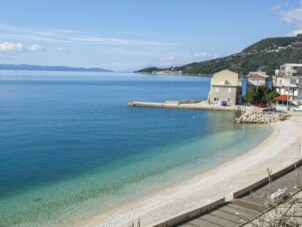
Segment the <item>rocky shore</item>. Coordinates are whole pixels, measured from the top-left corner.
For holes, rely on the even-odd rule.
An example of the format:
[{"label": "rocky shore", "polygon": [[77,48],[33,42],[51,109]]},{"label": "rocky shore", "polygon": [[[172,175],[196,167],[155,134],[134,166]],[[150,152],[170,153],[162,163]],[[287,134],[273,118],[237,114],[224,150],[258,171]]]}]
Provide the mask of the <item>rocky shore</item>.
[{"label": "rocky shore", "polygon": [[267,124],[282,121],[286,120],[287,116],[288,115],[278,113],[276,112],[266,112],[262,110],[264,109],[254,108],[249,108],[239,117],[234,120],[235,123],[254,123]]}]

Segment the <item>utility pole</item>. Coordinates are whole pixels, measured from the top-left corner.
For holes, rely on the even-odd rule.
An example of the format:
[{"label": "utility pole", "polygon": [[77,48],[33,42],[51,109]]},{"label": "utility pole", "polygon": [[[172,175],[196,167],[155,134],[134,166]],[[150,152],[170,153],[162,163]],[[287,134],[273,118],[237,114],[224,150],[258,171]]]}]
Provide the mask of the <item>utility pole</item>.
[{"label": "utility pole", "polygon": [[272,170],[268,168],[267,167],[267,171],[266,169],[268,176],[269,184],[268,197],[268,201],[270,205],[270,201],[271,189],[271,185],[272,179],[271,178]]},{"label": "utility pole", "polygon": [[295,176],[296,184],[296,188],[300,188],[300,179],[297,166],[297,163],[294,164],[295,170]]},{"label": "utility pole", "polygon": [[289,91],[290,79],[288,82],[288,88],[287,101],[287,110],[291,109],[289,107]]}]

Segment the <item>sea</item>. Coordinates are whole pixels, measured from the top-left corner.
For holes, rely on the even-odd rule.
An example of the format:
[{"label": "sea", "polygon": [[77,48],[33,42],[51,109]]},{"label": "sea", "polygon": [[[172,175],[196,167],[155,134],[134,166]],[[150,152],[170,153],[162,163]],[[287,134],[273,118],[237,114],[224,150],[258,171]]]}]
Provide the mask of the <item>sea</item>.
[{"label": "sea", "polygon": [[146,75],[130,73],[107,73],[16,71],[0,71],[0,226],[67,226],[79,220],[88,220],[95,216],[134,202],[168,187],[173,187],[190,178],[207,171],[241,155],[267,138],[273,131],[266,125],[243,125],[233,123],[236,113],[225,111],[184,110],[136,107],[127,107],[129,101],[144,101],[163,102],[167,100],[207,100],[210,84],[210,77],[164,75]]}]

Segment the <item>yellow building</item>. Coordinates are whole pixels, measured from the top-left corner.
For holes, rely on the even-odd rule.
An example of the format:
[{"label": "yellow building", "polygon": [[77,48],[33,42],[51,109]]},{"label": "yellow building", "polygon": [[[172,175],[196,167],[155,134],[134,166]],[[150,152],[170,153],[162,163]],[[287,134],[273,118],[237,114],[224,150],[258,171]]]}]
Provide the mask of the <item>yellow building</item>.
[{"label": "yellow building", "polygon": [[222,70],[222,71],[215,73],[211,79],[211,89],[208,98],[208,102],[211,103],[217,103],[226,102],[227,105],[234,105],[241,101],[241,96],[239,96],[240,78],[239,74],[231,71],[229,70]]}]

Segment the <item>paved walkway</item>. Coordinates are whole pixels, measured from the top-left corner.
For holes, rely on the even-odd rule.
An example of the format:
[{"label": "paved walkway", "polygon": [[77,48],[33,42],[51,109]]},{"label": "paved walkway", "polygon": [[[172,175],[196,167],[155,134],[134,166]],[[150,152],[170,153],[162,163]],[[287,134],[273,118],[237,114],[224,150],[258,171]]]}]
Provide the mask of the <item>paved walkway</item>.
[{"label": "paved walkway", "polygon": [[[265,205],[268,196],[269,188],[268,184],[257,189],[251,194],[246,195],[240,198],[232,200],[232,201],[210,212],[195,218],[177,226],[188,227],[223,227],[244,226],[247,221],[255,218],[268,209],[267,205]],[[287,188],[286,193],[291,196],[299,191],[296,186],[297,184],[297,178],[302,184],[302,168],[301,165],[298,169],[298,178],[296,176],[296,171],[294,170],[280,177],[272,182],[271,187],[271,194],[275,192],[279,189]]]}]

